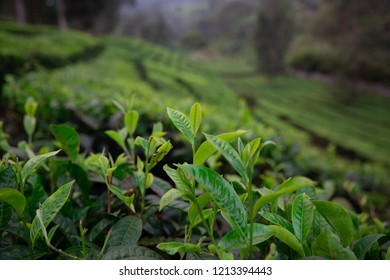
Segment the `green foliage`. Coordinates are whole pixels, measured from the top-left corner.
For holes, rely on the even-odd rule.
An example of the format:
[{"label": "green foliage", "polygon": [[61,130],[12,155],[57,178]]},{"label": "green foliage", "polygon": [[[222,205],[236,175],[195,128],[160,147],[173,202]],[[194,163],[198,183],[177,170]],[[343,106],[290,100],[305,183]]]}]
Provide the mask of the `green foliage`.
[{"label": "green foliage", "polygon": [[[1,188],[0,191],[0,200],[5,202],[14,208],[17,213],[21,216],[22,216],[26,205],[26,200],[24,196],[18,191],[14,189],[10,188]],[[3,211],[6,211],[6,205],[1,204]],[[2,214],[2,218],[3,216],[5,214]]]}]

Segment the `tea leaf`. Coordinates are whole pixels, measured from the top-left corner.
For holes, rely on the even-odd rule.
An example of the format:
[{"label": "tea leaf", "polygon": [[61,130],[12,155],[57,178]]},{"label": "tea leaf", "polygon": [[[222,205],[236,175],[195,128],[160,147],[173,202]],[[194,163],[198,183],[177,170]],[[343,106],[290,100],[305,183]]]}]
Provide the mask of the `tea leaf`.
[{"label": "tea leaf", "polygon": [[[211,143],[207,140],[200,145],[195,154],[194,159],[194,164],[201,165],[203,165],[209,157],[213,155],[217,150]],[[238,131],[220,134],[218,137],[224,140],[229,143],[233,141],[242,135],[246,133],[246,131],[242,130],[238,130]]]},{"label": "tea leaf", "polygon": [[191,128],[190,122],[187,116],[181,112],[167,107],[167,111],[168,115],[172,121],[175,126],[191,144],[194,144],[194,138],[195,136]]},{"label": "tea leaf", "polygon": [[165,242],[157,245],[158,249],[167,253],[170,255],[173,255],[177,253],[200,253],[201,249],[199,245],[177,242]]},{"label": "tea leaf", "polygon": [[17,188],[17,182],[16,175],[14,171],[12,166],[8,166],[8,167],[1,171],[0,172],[0,188]]},{"label": "tea leaf", "polygon": [[220,209],[224,212],[226,220],[231,225],[233,229],[241,230],[242,228],[246,226],[247,218],[246,212],[237,194],[230,183],[224,179],[223,179],[221,175],[210,169],[202,166],[192,165],[188,165],[179,167],[192,175],[198,183],[200,183],[212,197]]},{"label": "tea leaf", "polygon": [[264,206],[269,202],[273,201],[279,197],[286,194],[291,193],[305,187],[314,185],[313,181],[305,177],[301,177],[299,176],[297,177],[289,178],[280,185],[276,191],[266,195],[261,196],[256,202],[254,206],[254,215]]},{"label": "tea leaf", "polygon": [[[47,199],[41,206],[42,215],[42,219],[45,229],[57,214],[65,203],[68,198],[70,194],[71,188],[75,180],[70,182],[62,186]],[[35,242],[35,241],[41,233],[40,228],[39,222],[37,217],[35,217],[32,223],[30,231],[30,237],[33,247]]]},{"label": "tea leaf", "polygon": [[304,250],[298,239],[291,232],[284,228],[276,225],[271,225],[267,226],[274,232],[275,237],[279,239],[297,252],[303,257],[305,256]]},{"label": "tea leaf", "polygon": [[310,197],[304,193],[296,196],[293,202],[292,209],[292,221],[295,234],[298,239],[301,243],[301,244],[305,243],[308,234],[312,226],[313,217],[314,209],[313,205],[310,200]]},{"label": "tea leaf", "polygon": [[159,162],[167,155],[172,148],[173,147],[169,140],[163,144],[163,145],[158,148],[156,152],[153,156],[149,164],[147,164],[146,168],[146,172],[148,172]]},{"label": "tea leaf", "polygon": [[81,166],[77,164],[69,163],[68,165],[68,169],[70,173],[75,179],[77,184],[80,189],[84,199],[87,200],[89,199],[90,189],[90,183],[88,173]]},{"label": "tea leaf", "polygon": [[132,136],[134,133],[136,129],[138,122],[139,117],[139,113],[138,112],[134,110],[131,110],[126,113],[124,118],[125,126],[130,136]]},{"label": "tea leaf", "polygon": [[190,124],[192,133],[195,135],[199,129],[202,120],[202,116],[201,107],[199,103],[195,103],[191,108],[190,113]]},{"label": "tea leaf", "polygon": [[[188,217],[190,224],[194,226],[196,221],[198,220],[199,214],[199,209],[196,207],[195,203],[191,203],[189,208],[188,211]],[[211,200],[212,199],[209,193],[205,193],[196,198],[196,199],[200,209],[202,210]]]},{"label": "tea leaf", "polygon": [[69,157],[72,161],[75,161],[79,152],[80,144],[79,136],[76,130],[73,128],[69,126],[61,124],[62,125],[50,125],[50,129],[56,139],[60,144],[60,146]]},{"label": "tea leaf", "polygon": [[12,207],[8,204],[2,201],[0,201],[0,228],[2,228],[6,226],[12,215]]},{"label": "tea leaf", "polygon": [[190,189],[187,183],[178,173],[178,170],[176,170],[172,168],[167,165],[164,165],[163,169],[172,180],[179,189],[183,191],[186,190]]},{"label": "tea leaf", "polygon": [[386,254],[386,260],[390,260],[390,247],[389,247]]},{"label": "tea leaf", "polygon": [[220,138],[216,136],[205,134],[207,140],[219,151],[232,166],[240,175],[243,179],[243,180],[246,184],[249,180],[249,178],[246,169],[243,164],[239,155],[238,154],[231,145],[221,138]]},{"label": "tea leaf", "polygon": [[26,205],[26,199],[23,194],[16,190],[17,189],[7,188],[1,188],[0,191],[0,200],[5,202],[12,206],[19,215],[22,216]]},{"label": "tea leaf", "polygon": [[135,216],[127,216],[122,218],[112,226],[111,230],[112,230],[110,237],[108,241],[107,246],[108,250],[117,246],[129,246],[136,245],[138,241],[141,236],[142,230],[142,220]]},{"label": "tea leaf", "polygon": [[[221,250],[227,250],[245,248],[248,246],[243,239],[240,233],[236,230],[233,230],[225,234],[223,238],[219,241],[218,246]],[[267,240],[275,234],[268,226],[258,223],[254,223],[253,226],[253,245],[258,244]],[[245,231],[247,239],[248,241],[250,238],[249,234],[250,230],[250,225],[248,224]]]},{"label": "tea leaf", "polygon": [[316,238],[312,244],[312,255],[322,257],[329,259],[344,260],[356,260],[356,257],[350,248],[344,248],[341,244],[339,237],[335,234],[331,232],[326,229]]},{"label": "tea leaf", "polygon": [[27,161],[23,167],[21,173],[22,177],[22,181],[23,185],[25,183],[27,179],[35,169],[47,159],[56,155],[60,152],[60,150],[56,150],[58,151],[51,152],[36,156]]},{"label": "tea leaf", "polygon": [[34,133],[36,126],[37,121],[35,117],[33,116],[25,115],[23,119],[23,125],[25,130],[28,135],[32,135]]},{"label": "tea leaf", "polygon": [[294,232],[293,225],[287,220],[281,216],[273,213],[267,212],[262,211],[260,214],[262,216],[267,220],[286,229],[292,233],[294,234]]},{"label": "tea leaf", "polygon": [[102,259],[105,260],[127,260],[131,259],[136,260],[163,260],[163,258],[157,253],[147,248],[135,245],[127,245],[123,246],[117,246],[112,248],[104,255]]},{"label": "tea leaf", "polygon": [[356,241],[353,247],[353,251],[358,259],[364,259],[365,254],[369,251],[369,249],[382,237],[386,235],[382,234],[374,234],[372,235],[368,235]]},{"label": "tea leaf", "polygon": [[106,135],[107,135],[113,140],[124,150],[126,150],[125,140],[119,132],[112,130],[107,130],[109,131],[105,131]]},{"label": "tea leaf", "polygon": [[173,201],[182,196],[182,192],[177,189],[173,188],[174,189],[171,189],[167,192],[161,197],[160,202],[159,211],[161,211],[164,207],[168,205]]},{"label": "tea leaf", "polygon": [[244,165],[248,167],[249,161],[250,158],[254,164],[257,160],[261,140],[262,139],[258,138],[253,140],[248,144],[246,145],[242,153],[242,160]]},{"label": "tea leaf", "polygon": [[317,210],[326,220],[339,235],[345,244],[346,245],[351,245],[353,238],[353,226],[351,218],[347,211],[340,205],[336,203],[327,201],[313,201],[314,204]]}]

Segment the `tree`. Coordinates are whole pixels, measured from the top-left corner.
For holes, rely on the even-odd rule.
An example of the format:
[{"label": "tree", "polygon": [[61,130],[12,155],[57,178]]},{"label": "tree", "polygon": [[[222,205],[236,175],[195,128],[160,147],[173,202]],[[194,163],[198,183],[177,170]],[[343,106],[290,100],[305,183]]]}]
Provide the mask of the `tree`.
[{"label": "tree", "polygon": [[259,9],[255,31],[254,42],[255,50],[258,60],[258,67],[259,71],[272,78],[272,77],[282,73],[285,69],[284,60],[286,54],[293,34],[293,19],[290,13],[291,9],[290,1],[286,0],[263,0]]}]

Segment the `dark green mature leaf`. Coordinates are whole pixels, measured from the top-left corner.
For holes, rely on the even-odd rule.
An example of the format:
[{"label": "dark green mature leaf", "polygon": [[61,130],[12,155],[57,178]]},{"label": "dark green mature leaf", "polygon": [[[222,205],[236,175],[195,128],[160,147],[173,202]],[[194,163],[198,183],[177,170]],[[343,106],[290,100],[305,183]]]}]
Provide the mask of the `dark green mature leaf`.
[{"label": "dark green mature leaf", "polygon": [[192,132],[195,135],[199,129],[202,120],[202,116],[201,107],[199,103],[195,103],[191,108],[190,113],[190,124]]},{"label": "dark green mature leaf", "polygon": [[17,188],[17,182],[16,175],[14,171],[12,166],[8,166],[8,167],[1,171],[0,172],[0,188]]},{"label": "dark green mature leaf", "polygon": [[[236,229],[229,232],[219,241],[218,246],[221,250],[227,250],[245,248],[248,246],[243,239],[240,233]],[[268,226],[262,224],[254,223],[253,226],[253,245],[258,244],[267,240],[275,234]],[[245,232],[247,240],[251,239],[250,238],[250,224],[247,224]]]},{"label": "dark green mature leaf", "polygon": [[246,168],[245,168],[239,155],[229,143],[221,138],[220,137],[207,134],[205,134],[206,138],[225,158],[231,165],[240,175],[243,179],[245,183],[248,183],[249,179]]},{"label": "dark green mature leaf", "polygon": [[386,254],[386,260],[390,260],[390,247],[389,247]]},{"label": "dark green mature leaf", "polygon": [[0,228],[1,228],[7,225],[12,215],[12,207],[8,204],[2,201],[0,201]]},{"label": "dark green mature leaf", "polygon": [[300,244],[298,239],[291,232],[284,228],[276,225],[269,225],[268,227],[273,231],[276,238],[277,238],[286,244],[297,252],[303,257],[305,256],[304,250],[302,245]]},{"label": "dark green mature leaf", "polygon": [[353,238],[353,226],[351,218],[347,211],[340,205],[336,203],[327,201],[313,201],[314,204],[317,210],[326,220],[339,235],[345,244],[346,245],[351,245]]},{"label": "dark green mature leaf", "polygon": [[79,136],[76,130],[68,125],[61,124],[59,125],[50,125],[50,129],[56,139],[60,144],[60,146],[69,157],[72,161],[75,161],[79,152],[80,144]]},{"label": "dark green mature leaf", "polygon": [[[0,249],[0,260],[27,260],[31,259],[31,255],[28,246],[20,245],[14,245],[16,246],[12,246]],[[33,259],[36,259],[45,254],[36,250],[34,250]]]},{"label": "dark green mature leaf", "polygon": [[304,193],[296,196],[293,202],[292,211],[292,221],[295,234],[298,239],[301,243],[301,244],[305,243],[308,234],[312,226],[314,208],[309,196]]},{"label": "dark green mature leaf", "polygon": [[117,246],[129,246],[136,245],[138,241],[141,236],[142,230],[142,221],[140,218],[133,216],[126,216],[120,220],[112,226],[112,232],[108,241],[107,246],[108,250]]},{"label": "dark green mature leaf", "polygon": [[135,245],[130,245],[125,246],[119,246],[111,248],[103,257],[102,259],[105,260],[124,260],[128,259],[141,260],[163,260],[162,256],[155,252],[147,248]]},{"label": "dark green mature leaf", "polygon": [[191,128],[190,122],[187,116],[181,112],[167,107],[167,111],[168,115],[172,121],[175,126],[191,144],[194,144],[194,140],[195,136]]},{"label": "dark green mature leaf", "polygon": [[247,215],[245,210],[237,194],[232,186],[229,182],[222,178],[222,176],[210,169],[202,166],[192,165],[188,165],[179,167],[192,175],[198,183],[200,183],[212,197],[220,209],[223,211],[228,222],[233,228],[240,230],[246,226],[247,220]]},{"label": "dark green mature leaf", "polygon": [[[45,201],[41,206],[42,216],[42,220],[45,227],[47,227],[57,214],[65,203],[68,198],[70,194],[71,188],[75,180],[70,182],[62,186]],[[35,241],[41,233],[39,221],[37,217],[35,217],[32,223],[30,231],[30,237],[33,247],[35,242]]]},{"label": "dark green mature leaf", "polygon": [[161,211],[164,207],[168,205],[173,201],[182,196],[182,192],[180,190],[176,189],[172,188],[174,189],[171,189],[167,192],[161,197],[160,202],[159,211]]},{"label": "dark green mature leaf", "polygon": [[0,191],[0,200],[5,202],[12,206],[19,215],[22,216],[26,205],[26,200],[23,194],[16,190],[17,189],[9,188],[1,188]]},{"label": "dark green mature leaf", "polygon": [[[193,163],[199,165],[203,165],[209,157],[213,155],[217,150],[209,141],[205,141],[200,145],[195,154]],[[246,133],[246,131],[242,130],[238,130],[238,131],[220,134],[218,137],[224,140],[229,143],[235,140],[239,137]]]},{"label": "dark green mature leaf", "polygon": [[327,230],[325,230],[316,238],[312,244],[312,255],[329,259],[344,260],[356,260],[356,257],[352,251],[349,247],[345,248],[342,245],[338,236],[335,234]]},{"label": "dark green mature leaf", "polygon": [[283,182],[277,189],[277,190],[269,194],[261,196],[256,202],[254,206],[254,215],[256,215],[259,210],[269,202],[273,201],[279,197],[286,194],[291,193],[305,187],[314,185],[313,181],[305,177],[301,177],[300,176],[296,177],[290,178]]},{"label": "dark green mature leaf", "polygon": [[287,220],[281,216],[273,213],[267,212],[262,211],[260,214],[262,216],[267,220],[274,224],[278,225],[282,227],[283,227],[289,231],[294,234],[294,232],[293,225]]},{"label": "dark green mature leaf", "polygon": [[47,159],[56,155],[60,152],[60,150],[56,150],[58,151],[51,152],[36,156],[27,161],[23,167],[21,172],[23,185],[24,184],[33,171],[41,164]]},{"label": "dark green mature leaf", "polygon": [[191,244],[187,243],[175,242],[164,242],[157,245],[158,249],[167,253],[170,255],[173,255],[177,253],[200,253],[201,250],[200,245]]},{"label": "dark green mature leaf", "polygon": [[68,169],[70,173],[76,181],[76,182],[80,189],[83,196],[86,201],[89,197],[90,191],[90,183],[88,173],[81,166],[77,164],[69,163],[68,165]]},{"label": "dark green mature leaf", "polygon": [[381,237],[386,236],[383,234],[375,234],[371,235],[368,235],[356,241],[354,245],[353,246],[353,251],[358,259],[364,259],[365,254],[369,251],[369,250]]}]

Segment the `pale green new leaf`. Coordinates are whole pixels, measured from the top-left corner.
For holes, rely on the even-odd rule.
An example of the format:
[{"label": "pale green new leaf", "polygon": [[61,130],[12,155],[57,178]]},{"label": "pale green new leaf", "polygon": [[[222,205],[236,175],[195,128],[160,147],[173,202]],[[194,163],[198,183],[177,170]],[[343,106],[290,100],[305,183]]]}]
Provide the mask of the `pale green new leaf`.
[{"label": "pale green new leaf", "polygon": [[271,193],[266,195],[262,195],[255,203],[254,208],[254,215],[256,215],[259,210],[269,202],[276,200],[279,197],[286,194],[294,192],[302,188],[315,185],[313,181],[305,177],[301,177],[300,176],[296,177],[290,178],[283,182],[277,189],[277,190]]},{"label": "pale green new leaf", "polygon": [[230,144],[221,138],[220,137],[207,134],[205,134],[207,140],[219,151],[232,166],[239,174],[243,179],[245,183],[248,183],[249,179],[246,169],[243,164],[241,159],[239,155]]},{"label": "pale green new leaf", "polygon": [[170,255],[173,255],[177,253],[200,253],[201,250],[200,245],[191,244],[187,243],[175,242],[164,242],[157,245],[158,249],[167,253]]},{"label": "pale green new leaf", "polygon": [[136,129],[138,122],[139,117],[139,113],[138,112],[134,110],[129,110],[125,115],[124,120],[125,126],[130,136],[132,136],[134,133]]},{"label": "pale green new leaf", "polygon": [[164,165],[163,169],[172,180],[179,189],[183,191],[185,190],[189,190],[190,188],[186,181],[178,174],[178,170],[176,170],[172,168],[167,165]]},{"label": "pale green new leaf", "polygon": [[75,161],[79,152],[80,144],[79,136],[76,130],[68,125],[61,124],[59,125],[50,125],[50,129],[52,133],[56,139],[60,144],[60,146],[69,157],[72,161]]},{"label": "pale green new leaf", "polygon": [[312,252],[313,256],[317,256],[329,259],[338,260],[356,260],[356,257],[352,251],[349,247],[345,248],[342,245],[338,236],[331,232],[326,229],[313,241],[312,246]]},{"label": "pale green new leaf", "polygon": [[187,116],[181,112],[167,107],[167,111],[168,115],[172,121],[175,126],[191,144],[194,144],[194,140],[195,136],[191,128],[190,122]]},{"label": "pale green new leaf", "polygon": [[108,241],[107,246],[108,250],[114,247],[119,246],[127,246],[136,245],[142,233],[142,220],[135,216],[127,216],[122,218],[112,226],[111,230],[111,234]]},{"label": "pale green new leaf", "polygon": [[298,239],[291,232],[284,228],[276,225],[269,225],[268,227],[273,231],[276,238],[277,238],[286,244],[301,255],[303,258],[305,255],[304,250],[302,245],[300,244]]},{"label": "pale green new leaf", "polygon": [[191,108],[190,113],[190,124],[192,132],[195,135],[199,129],[202,120],[202,116],[201,107],[199,103],[195,103]]},{"label": "pale green new leaf", "polygon": [[51,152],[36,156],[27,161],[23,167],[21,172],[23,185],[25,183],[28,178],[37,167],[41,164],[47,159],[56,155],[60,152],[60,150],[56,150],[58,151]]},{"label": "pale green new leaf", "polygon": [[[42,219],[45,229],[57,214],[65,203],[68,198],[70,194],[71,188],[74,182],[74,180],[62,186],[48,198],[44,201],[40,208],[42,212]],[[37,217],[35,217],[32,223],[30,231],[30,237],[33,247],[36,240],[41,233],[40,228],[39,222]]]},{"label": "pale green new leaf", "polygon": [[[195,203],[191,203],[189,208],[188,211],[188,217],[189,221],[192,226],[195,226],[196,221],[199,219],[199,210]],[[212,199],[209,193],[205,193],[196,198],[198,206],[199,206],[200,210],[202,210],[211,200]]]},{"label": "pale green new leaf", "polygon": [[174,188],[172,189],[171,189],[167,192],[161,197],[160,202],[159,211],[161,211],[164,207],[168,205],[172,202],[178,198],[182,196],[182,192],[179,190]]},{"label": "pale green new leaf", "polygon": [[244,165],[248,167],[249,161],[250,161],[250,159],[252,164],[256,162],[258,157],[258,153],[260,146],[261,138],[259,138],[252,140],[250,143],[246,145],[242,153],[242,161]]},{"label": "pale green new leaf", "polygon": [[[18,191],[18,190],[11,188],[1,188],[0,191],[0,200],[5,202],[12,206],[21,217],[23,213],[26,205],[26,199],[23,194]],[[5,204],[2,208],[7,209],[6,208]]]},{"label": "pale green new leaf", "polygon": [[365,254],[369,251],[369,249],[382,237],[386,235],[382,234],[374,234],[372,235],[368,235],[356,241],[353,246],[353,251],[358,259],[364,259]]},{"label": "pale green new leaf", "polygon": [[[201,144],[197,150],[194,157],[194,162],[192,163],[199,165],[203,165],[209,157],[213,155],[217,150],[207,139],[206,141]],[[218,137],[224,140],[229,143],[235,140],[239,137],[246,133],[246,131],[242,130],[238,130],[238,131],[220,134]]]},{"label": "pale green new leaf", "polygon": [[125,140],[119,132],[112,130],[107,130],[109,131],[105,131],[106,136],[107,135],[113,140],[124,150],[126,150],[125,141]]},{"label": "pale green new leaf", "polygon": [[346,245],[351,245],[353,238],[353,225],[352,220],[346,209],[340,205],[336,203],[327,201],[317,201],[319,200],[313,202],[317,210],[326,220],[339,235],[345,244]]},{"label": "pale green new leaf", "polygon": [[[243,239],[239,231],[233,230],[223,236],[221,240],[219,241],[218,246],[221,250],[226,250],[246,248],[248,246]],[[267,240],[275,234],[268,226],[257,223],[256,222],[253,226],[253,244],[251,245],[256,245]],[[247,224],[245,232],[247,240],[251,239],[250,238],[250,224]]]},{"label": "pale green new leaf", "polygon": [[301,244],[305,243],[308,234],[312,226],[313,216],[314,212],[314,208],[309,196],[303,193],[296,196],[293,202],[292,209],[292,222],[295,234],[298,239],[301,243]]},{"label": "pale green new leaf", "polygon": [[243,205],[234,189],[230,183],[224,179],[219,174],[212,170],[203,166],[191,165],[183,166],[179,168],[186,171],[193,176],[198,183],[202,185],[211,196],[221,210],[222,210],[227,221],[232,227],[234,229],[240,230],[246,226],[247,220],[247,215]]}]

